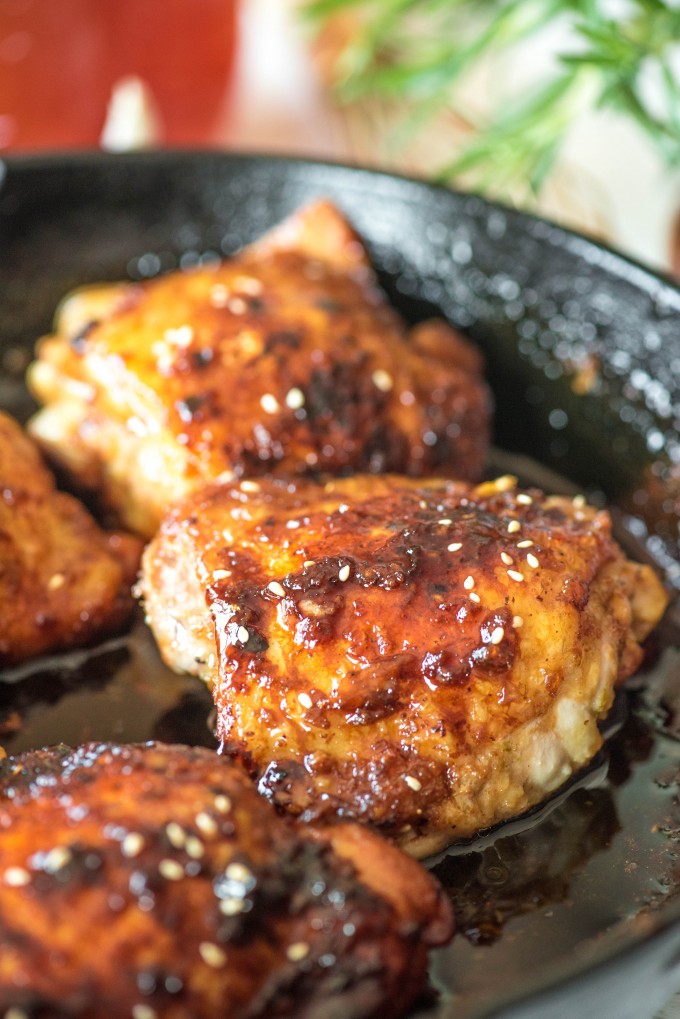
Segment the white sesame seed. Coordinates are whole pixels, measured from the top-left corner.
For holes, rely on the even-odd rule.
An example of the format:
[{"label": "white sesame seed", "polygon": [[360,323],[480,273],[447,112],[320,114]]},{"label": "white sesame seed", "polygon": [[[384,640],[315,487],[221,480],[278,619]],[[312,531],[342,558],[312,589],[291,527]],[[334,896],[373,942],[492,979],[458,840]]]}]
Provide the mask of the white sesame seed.
[{"label": "white sesame seed", "polygon": [[530,505],[534,502],[531,496],[525,493],[519,493],[516,497],[517,503],[523,505]]},{"label": "white sesame seed", "polygon": [[160,861],[158,868],[159,872],[164,879],[171,881],[177,881],[182,879],[184,875],[184,871],[182,866],[177,861],[167,858]]},{"label": "white sesame seed", "polygon": [[338,577],[341,582],[344,582],[348,580],[350,575],[350,565],[346,564],[341,567],[338,573]]},{"label": "white sesame seed", "polygon": [[474,587],[475,583],[474,579],[470,574],[464,579],[463,585],[466,590],[470,590]]},{"label": "white sesame seed", "polygon": [[294,410],[301,409],[305,403],[305,397],[303,391],[297,387],[292,387],[286,395],[285,400],[286,405],[289,409]]},{"label": "white sesame seed", "polygon": [[21,867],[15,866],[11,866],[5,870],[3,877],[3,882],[10,887],[20,887],[29,884],[31,880],[31,876],[28,871]]},{"label": "white sesame seed", "polygon": [[447,526],[452,524],[453,521],[449,518],[443,518],[439,520],[438,519],[438,524],[443,526]]},{"label": "white sesame seed", "polygon": [[290,945],[287,949],[286,953],[289,960],[295,962],[300,961],[305,958],[306,958],[309,953],[309,945],[303,942],[299,942]]},{"label": "white sesame seed", "polygon": [[216,969],[224,966],[227,960],[226,952],[216,944],[208,942],[202,942],[199,946],[199,952],[204,962],[209,966]]},{"label": "white sesame seed", "polygon": [[509,533],[515,533],[520,530],[521,524],[519,520],[513,519],[508,524],[507,529]]},{"label": "white sesame seed", "polygon": [[61,573],[54,573],[50,578],[47,585],[49,590],[56,590],[62,587],[65,581],[65,576]]},{"label": "white sesame seed", "polygon": [[244,911],[245,901],[244,898],[230,897],[220,901],[218,908],[223,915],[230,916],[234,916]]},{"label": "white sesame seed", "polygon": [[260,280],[253,277],[245,276],[239,276],[234,281],[234,285],[238,290],[251,296],[256,296],[262,293],[263,285]]},{"label": "white sesame seed", "polygon": [[462,547],[462,542],[453,542],[447,546],[447,550],[451,552],[459,551]]},{"label": "white sesame seed", "polygon": [[503,563],[508,566],[512,565],[513,561],[513,557],[504,551],[500,553],[500,557]]},{"label": "white sesame seed", "polygon": [[515,615],[512,622],[514,628],[521,628],[524,621],[521,615]]},{"label": "white sesame seed", "polygon": [[497,626],[491,633],[490,638],[490,642],[495,645],[500,644],[503,639],[505,634],[502,626]]},{"label": "white sesame seed", "polygon": [[213,571],[212,576],[213,580],[220,580],[225,579],[231,576],[231,571],[226,569],[218,569]]},{"label": "white sesame seed", "polygon": [[249,632],[247,628],[243,626],[239,626],[237,632],[237,638],[239,642],[244,644],[248,642],[250,636]]},{"label": "white sesame seed", "polygon": [[170,328],[165,331],[164,337],[166,341],[180,347],[185,347],[189,346],[193,338],[193,329],[188,325],[184,325],[177,328]]},{"label": "white sesame seed", "polygon": [[139,855],[143,849],[145,844],[145,840],[141,834],[136,832],[131,832],[126,835],[121,844],[121,853],[127,858],[133,858]]},{"label": "white sesame seed", "polygon": [[273,594],[280,598],[285,597],[285,590],[281,584],[277,581],[273,581],[268,584],[268,590]]},{"label": "white sesame seed", "polygon": [[218,794],[214,799],[214,806],[217,811],[222,814],[226,814],[230,812],[232,807],[232,803],[230,798],[223,794]]},{"label": "white sesame seed", "polygon": [[300,526],[300,521],[296,519],[291,519],[286,522],[286,527],[289,529],[298,529]]},{"label": "white sesame seed", "polygon": [[479,604],[481,600],[479,595],[476,592],[472,591],[469,595],[469,599],[473,601],[478,604]]},{"label": "white sesame seed", "polygon": [[531,539],[527,539],[518,543],[517,546],[518,549],[522,549],[532,547],[534,543]]},{"label": "white sesame seed", "polygon": [[388,372],[383,369],[376,369],[372,374],[372,381],[376,388],[385,393],[391,391],[394,384],[392,376]]},{"label": "white sesame seed", "polygon": [[247,303],[242,297],[234,296],[228,300],[227,305],[230,311],[234,314],[239,315],[244,314],[247,310]]},{"label": "white sesame seed", "polygon": [[235,860],[226,867],[225,874],[228,880],[236,882],[240,884],[247,884],[252,881],[253,877],[252,872],[243,864]]},{"label": "white sesame seed", "polygon": [[201,811],[196,815],[195,820],[196,825],[202,833],[204,835],[209,837],[217,834],[218,828],[216,821],[210,815],[203,811]]},{"label": "white sesame seed", "polygon": [[310,709],[313,704],[312,700],[309,694],[305,692],[302,692],[297,695],[299,703],[306,709]]},{"label": "white sesame seed", "polygon": [[575,507],[579,508],[583,508],[585,506],[586,502],[585,496],[581,494],[582,495],[577,495],[573,498],[572,503]]},{"label": "white sesame seed", "polygon": [[249,493],[255,493],[260,492],[261,488],[259,484],[255,480],[246,479],[240,482],[240,487],[242,491]]},{"label": "white sesame seed", "polygon": [[514,570],[507,570],[507,574],[509,577],[517,582],[522,582],[524,579],[523,575],[519,572]]},{"label": "white sesame seed", "polygon": [[264,393],[260,400],[260,404],[263,410],[268,414],[275,414],[281,409],[278,401],[274,395],[270,393]]},{"label": "white sesame seed", "polygon": [[210,299],[212,304],[217,307],[226,307],[230,295],[227,287],[222,284],[216,284],[211,288],[210,295]]},{"label": "white sesame seed", "polygon": [[406,783],[413,791],[418,792],[422,789],[422,783],[416,778],[407,774],[404,778]]},{"label": "white sesame seed", "polygon": [[138,1004],[133,1005],[131,1011],[132,1019],[156,1019],[156,1013],[154,1009],[145,1004],[138,1003]]},{"label": "white sesame seed", "polygon": [[46,856],[43,863],[43,870],[48,873],[55,873],[67,865],[72,860],[72,852],[66,847],[54,847]]},{"label": "white sesame seed", "polygon": [[315,561],[313,560],[306,560],[302,563],[305,568],[309,568],[315,565]]},{"label": "white sesame seed", "polygon": [[205,852],[205,848],[201,840],[197,836],[191,835],[186,838],[185,851],[192,859],[199,859],[203,857]]},{"label": "white sesame seed", "polygon": [[528,553],[526,559],[529,566],[535,569],[539,567],[539,561],[533,553]]},{"label": "white sesame seed", "polygon": [[177,849],[181,849],[185,846],[186,840],[186,834],[182,827],[175,822],[171,822],[166,825],[165,830],[166,835],[170,843]]}]

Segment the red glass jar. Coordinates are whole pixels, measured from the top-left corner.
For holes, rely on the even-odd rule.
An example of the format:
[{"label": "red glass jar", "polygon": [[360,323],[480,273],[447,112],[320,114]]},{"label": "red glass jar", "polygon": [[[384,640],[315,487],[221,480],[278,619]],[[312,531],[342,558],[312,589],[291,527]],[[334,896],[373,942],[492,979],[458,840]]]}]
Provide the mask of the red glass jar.
[{"label": "red glass jar", "polygon": [[195,145],[215,143],[225,122],[236,47],[237,23],[237,0],[0,0],[0,151],[23,151],[98,146],[115,85],[132,75],[142,81],[157,115],[157,142],[166,145]]}]

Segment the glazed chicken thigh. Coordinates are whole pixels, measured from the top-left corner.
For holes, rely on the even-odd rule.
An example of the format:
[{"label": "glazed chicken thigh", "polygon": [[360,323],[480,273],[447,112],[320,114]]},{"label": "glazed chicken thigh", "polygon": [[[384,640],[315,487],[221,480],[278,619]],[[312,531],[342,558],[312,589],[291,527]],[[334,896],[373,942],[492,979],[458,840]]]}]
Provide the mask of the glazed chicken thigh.
[{"label": "glazed chicken thigh", "polygon": [[83,506],[72,496],[56,490],[54,480],[33,444],[12,418],[0,413],[0,667],[12,665],[41,654],[87,644],[122,627],[135,608],[130,588],[135,578],[141,550],[140,541],[128,535],[103,532]]},{"label": "glazed chicken thigh", "polygon": [[141,589],[149,621],[166,660],[176,669],[197,673],[211,685],[217,707],[217,731],[225,750],[243,760],[263,794],[283,809],[310,821],[337,815],[373,824],[416,856],[427,855],[518,814],[542,800],[592,758],[603,742],[597,724],[611,707],[615,686],[638,666],[642,654],[639,644],[662,614],[667,596],[651,568],[628,562],[612,537],[609,514],[576,501],[519,489],[510,476],[476,486],[444,480],[422,482],[395,476],[358,476],[326,482],[266,480],[212,486],[187,498],[170,512],[144,556]]},{"label": "glazed chicken thigh", "polygon": [[90,744],[72,751],[63,746],[0,761],[0,1012],[5,1016],[68,1016],[74,1019],[276,1019],[354,1019],[402,1015],[426,982],[427,947],[447,941],[451,933],[450,908],[435,880],[410,859],[368,831],[347,823],[318,830],[276,816],[239,767],[206,749],[150,744],[126,746]]},{"label": "glazed chicken thigh", "polygon": [[44,339],[28,376],[30,387],[45,407],[30,424],[35,437],[80,483],[98,491],[132,528],[150,537],[167,505],[204,483],[217,478],[322,471],[333,473],[398,471],[419,476],[436,471],[472,479],[481,477],[487,453],[491,402],[478,351],[442,321],[425,322],[409,330],[380,291],[363,245],[340,213],[329,202],[317,202],[226,262],[176,272],[142,283],[83,290],[65,302],[58,317],[56,335]]}]

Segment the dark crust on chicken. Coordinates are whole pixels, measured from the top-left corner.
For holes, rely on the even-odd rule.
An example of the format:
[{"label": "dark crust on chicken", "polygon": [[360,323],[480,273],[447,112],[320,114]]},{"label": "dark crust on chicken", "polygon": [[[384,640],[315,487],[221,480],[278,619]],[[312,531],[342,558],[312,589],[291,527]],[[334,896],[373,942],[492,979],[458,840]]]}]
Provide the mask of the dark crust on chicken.
[{"label": "dark crust on chicken", "polygon": [[651,569],[628,562],[612,537],[609,514],[567,499],[518,490],[510,477],[473,488],[462,483],[359,476],[327,483],[270,481],[209,488],[172,510],[144,557],[142,589],[149,619],[165,659],[176,668],[199,673],[212,685],[218,713],[218,734],[227,751],[241,758],[259,783],[260,791],[281,807],[310,820],[337,814],[374,824],[417,855],[433,852],[452,840],[469,837],[538,803],[593,757],[602,743],[597,724],[612,704],[614,686],[640,664],[640,642],[662,614],[666,595]]},{"label": "dark crust on chicken", "polygon": [[44,339],[27,379],[46,409],[31,422],[34,434],[82,483],[101,490],[131,526],[151,536],[166,506],[201,483],[226,474],[234,477],[323,471],[331,473],[400,471],[418,477],[436,471],[474,480],[481,476],[487,455],[491,401],[479,353],[443,321],[426,322],[410,330],[385,300],[357,235],[331,203],[319,201],[229,261],[174,273],[140,284],[84,291],[67,301],[57,321],[57,335]]},{"label": "dark crust on chicken", "polygon": [[53,477],[43,463],[37,449],[12,419],[0,412],[0,667],[10,666],[37,655],[86,644],[122,628],[135,608],[130,589],[136,575],[142,545],[136,538],[118,533],[104,533],[77,499],[56,490]]},{"label": "dark crust on chicken", "polygon": [[433,878],[412,861],[371,833],[348,823],[317,832],[288,819],[279,819],[237,766],[206,749],[154,744],[126,746],[89,744],[74,751],[64,747],[30,753],[0,763],[0,1009],[38,1017],[200,1019],[278,1017],[352,1019],[367,1016],[401,1015],[424,986],[428,947],[451,937],[451,910]]}]

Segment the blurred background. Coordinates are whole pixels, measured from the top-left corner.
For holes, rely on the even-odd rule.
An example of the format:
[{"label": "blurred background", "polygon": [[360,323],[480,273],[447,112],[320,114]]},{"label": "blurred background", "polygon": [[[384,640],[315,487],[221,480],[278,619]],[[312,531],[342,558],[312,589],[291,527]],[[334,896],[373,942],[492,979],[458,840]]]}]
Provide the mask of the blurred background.
[{"label": "blurred background", "polygon": [[476,189],[591,234],[664,271],[680,272],[680,4],[643,0],[323,0],[0,0],[0,154],[98,147],[114,150],[162,146],[216,147],[312,156],[381,167]]}]

